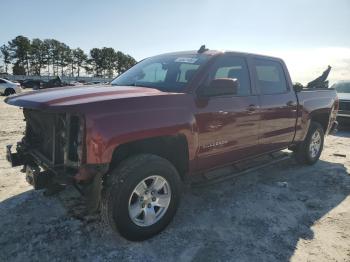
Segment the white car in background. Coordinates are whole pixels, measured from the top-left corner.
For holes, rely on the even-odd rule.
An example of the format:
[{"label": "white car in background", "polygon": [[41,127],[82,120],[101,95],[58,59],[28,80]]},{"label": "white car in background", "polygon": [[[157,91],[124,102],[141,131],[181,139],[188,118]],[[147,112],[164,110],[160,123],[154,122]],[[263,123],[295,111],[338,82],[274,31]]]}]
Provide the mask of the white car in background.
[{"label": "white car in background", "polygon": [[7,96],[10,95],[17,93],[21,93],[22,91],[21,87],[19,83],[15,83],[5,79],[1,78],[0,79],[0,94],[3,95]]}]

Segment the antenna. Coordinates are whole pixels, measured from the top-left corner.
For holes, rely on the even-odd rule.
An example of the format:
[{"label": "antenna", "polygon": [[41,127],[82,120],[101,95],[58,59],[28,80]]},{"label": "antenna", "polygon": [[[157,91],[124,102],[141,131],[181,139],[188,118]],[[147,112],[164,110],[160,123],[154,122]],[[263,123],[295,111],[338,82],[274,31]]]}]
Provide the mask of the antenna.
[{"label": "antenna", "polygon": [[204,53],[204,52],[209,50],[210,49],[206,48],[205,44],[204,46],[203,44],[197,52],[198,53]]}]

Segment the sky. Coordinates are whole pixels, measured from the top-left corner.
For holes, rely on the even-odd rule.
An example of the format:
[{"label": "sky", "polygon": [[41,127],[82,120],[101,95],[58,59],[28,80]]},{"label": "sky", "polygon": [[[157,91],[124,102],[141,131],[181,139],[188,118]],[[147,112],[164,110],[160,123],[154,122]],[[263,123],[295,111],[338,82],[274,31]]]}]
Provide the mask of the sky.
[{"label": "sky", "polygon": [[305,83],[319,76],[328,64],[333,67],[329,77],[331,82],[350,78],[350,0],[182,0],[129,0],[125,1],[109,0],[92,1],[88,0],[0,0],[1,11],[0,24],[0,46],[18,35],[22,35],[32,38],[54,38],[67,44],[72,48],[79,47],[88,52],[93,47],[111,47],[129,54],[138,60],[154,55],[166,52],[185,50],[197,50],[203,43],[210,49],[250,52],[277,56],[284,59],[290,71],[293,81]]}]

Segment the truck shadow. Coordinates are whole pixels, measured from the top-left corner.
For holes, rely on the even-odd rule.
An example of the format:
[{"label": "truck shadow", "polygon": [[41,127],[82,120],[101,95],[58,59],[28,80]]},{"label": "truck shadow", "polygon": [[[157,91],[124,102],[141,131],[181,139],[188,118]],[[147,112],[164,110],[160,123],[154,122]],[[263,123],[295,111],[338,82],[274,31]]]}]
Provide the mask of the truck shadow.
[{"label": "truck shadow", "polygon": [[206,187],[186,189],[184,193],[182,203],[174,220],[167,229],[152,239],[137,243],[127,241],[118,236],[114,236],[101,229],[100,223],[70,216],[65,207],[68,198],[73,204],[69,208],[79,208],[80,202],[73,192],[62,192],[58,197],[44,198],[40,192],[30,191],[17,195],[0,203],[0,226],[2,233],[0,240],[0,260],[11,257],[20,261],[24,256],[32,260],[58,257],[63,260],[87,259],[91,260],[114,261],[128,258],[135,261],[157,261],[166,259],[168,261],[287,261],[294,255],[298,241],[313,239],[314,235],[312,227],[316,221],[327,219],[325,215],[338,206],[350,193],[350,177],[347,170],[342,164],[320,161],[314,166],[300,166],[290,159],[231,180]]},{"label": "truck shadow", "polygon": [[[199,260],[215,260],[215,256],[220,254],[224,261],[236,256],[238,261],[288,261],[295,252],[298,241],[311,239],[315,238],[311,227],[319,220],[326,218],[323,216],[340,204],[350,193],[350,178],[344,165],[324,161],[320,161],[314,166],[299,166],[291,159],[273,166],[251,173],[232,181],[193,191],[187,194],[195,196],[189,197],[191,204],[187,204],[186,210],[181,210],[184,220],[178,223],[183,231],[187,226],[188,231],[184,234],[184,239],[191,239],[189,242],[201,243],[201,247],[196,253],[195,258]],[[201,233],[194,233],[193,227],[198,229]],[[182,247],[186,250],[186,244]]]}]

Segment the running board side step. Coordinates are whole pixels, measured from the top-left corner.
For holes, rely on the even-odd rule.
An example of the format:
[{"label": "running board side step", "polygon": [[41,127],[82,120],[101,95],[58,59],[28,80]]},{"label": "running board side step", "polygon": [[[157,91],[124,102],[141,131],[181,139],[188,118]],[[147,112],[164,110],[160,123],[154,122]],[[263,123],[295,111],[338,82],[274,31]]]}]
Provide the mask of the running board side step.
[{"label": "running board side step", "polygon": [[238,177],[247,173],[255,171],[265,167],[291,158],[292,153],[284,152],[283,151],[268,154],[255,158],[238,162],[233,165],[220,168],[200,174],[195,175],[189,178],[188,182],[191,187],[202,187],[218,183],[234,178]]}]

